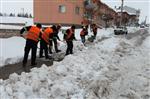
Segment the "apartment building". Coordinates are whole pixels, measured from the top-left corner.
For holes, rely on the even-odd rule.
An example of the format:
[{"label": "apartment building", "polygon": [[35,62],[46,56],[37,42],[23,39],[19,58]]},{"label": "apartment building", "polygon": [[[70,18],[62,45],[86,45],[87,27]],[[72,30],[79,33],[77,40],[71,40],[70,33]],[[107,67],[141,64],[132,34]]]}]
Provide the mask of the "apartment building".
[{"label": "apartment building", "polygon": [[70,25],[74,24],[77,25],[81,25],[82,20],[83,22],[83,17],[84,11],[83,13],[84,7],[84,0],[34,0],[34,23],[51,24],[57,24]]}]

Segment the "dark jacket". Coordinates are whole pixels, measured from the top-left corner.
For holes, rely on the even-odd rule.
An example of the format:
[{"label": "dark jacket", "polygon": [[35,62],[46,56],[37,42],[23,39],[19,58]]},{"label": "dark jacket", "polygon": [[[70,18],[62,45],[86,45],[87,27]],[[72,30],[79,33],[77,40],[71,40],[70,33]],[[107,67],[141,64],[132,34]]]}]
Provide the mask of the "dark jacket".
[{"label": "dark jacket", "polygon": [[29,31],[31,27],[32,26],[27,26],[29,27],[24,27],[20,30],[20,34],[22,34],[26,31]]},{"label": "dark jacket", "polygon": [[66,31],[66,35],[65,40],[67,41],[71,41],[76,40],[74,32],[75,31],[71,29],[67,29]]},{"label": "dark jacket", "polygon": [[60,39],[58,35],[59,31],[58,28],[55,33],[54,31],[53,38],[54,40],[58,39],[59,41]]}]

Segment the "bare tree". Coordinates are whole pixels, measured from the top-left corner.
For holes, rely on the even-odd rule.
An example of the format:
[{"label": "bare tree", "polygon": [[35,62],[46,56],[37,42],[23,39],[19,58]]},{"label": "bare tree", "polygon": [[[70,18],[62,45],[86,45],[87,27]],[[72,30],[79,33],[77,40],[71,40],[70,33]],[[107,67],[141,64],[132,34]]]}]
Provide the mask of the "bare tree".
[{"label": "bare tree", "polygon": [[0,16],[4,16],[3,15],[0,11]]},{"label": "bare tree", "polygon": [[14,17],[16,15],[12,13],[9,14],[10,17]]},{"label": "bare tree", "polygon": [[33,17],[31,13],[29,16],[29,18],[32,18]]}]

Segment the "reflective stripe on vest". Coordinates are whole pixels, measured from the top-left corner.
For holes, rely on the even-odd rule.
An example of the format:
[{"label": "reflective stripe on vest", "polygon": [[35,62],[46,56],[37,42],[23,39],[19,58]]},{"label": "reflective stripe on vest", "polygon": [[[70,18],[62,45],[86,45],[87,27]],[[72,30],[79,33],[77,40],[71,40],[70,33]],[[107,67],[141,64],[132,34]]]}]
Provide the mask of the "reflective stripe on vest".
[{"label": "reflective stripe on vest", "polygon": [[45,42],[49,43],[49,40],[53,32],[53,29],[49,27],[45,29],[42,35],[42,39],[43,38]]},{"label": "reflective stripe on vest", "polygon": [[40,29],[35,26],[32,26],[28,32],[27,35],[27,39],[30,39],[35,41],[38,42],[39,37],[40,33]]}]

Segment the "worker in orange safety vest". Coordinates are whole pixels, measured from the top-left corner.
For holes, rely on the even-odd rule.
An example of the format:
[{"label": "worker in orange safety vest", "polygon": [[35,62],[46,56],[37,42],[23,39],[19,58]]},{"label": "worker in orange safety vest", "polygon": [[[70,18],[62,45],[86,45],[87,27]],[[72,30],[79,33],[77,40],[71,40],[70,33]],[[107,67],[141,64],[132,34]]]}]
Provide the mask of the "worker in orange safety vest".
[{"label": "worker in orange safety vest", "polygon": [[[44,57],[43,54],[43,49],[45,53],[45,58],[47,59],[51,59],[50,55],[49,57],[48,54],[48,45],[51,46],[52,46],[52,42],[54,34],[54,33],[56,30],[56,26],[54,25],[51,27],[47,27],[45,28],[43,33],[42,34],[40,42],[40,53],[39,54],[40,58]],[[50,48],[49,50],[51,51],[53,49]]]},{"label": "worker in orange safety vest", "polygon": [[[24,67],[26,67],[27,62],[28,58],[28,57],[30,50],[32,50],[31,55],[31,66],[35,66],[37,63],[36,62],[36,58],[37,46],[39,39],[40,41],[41,31],[42,25],[38,23],[36,26],[29,26],[25,27],[20,30],[20,36],[24,37],[25,39],[26,37],[26,43],[24,51],[23,66]],[[26,36],[23,35],[23,34],[26,30],[27,32]]]}]

